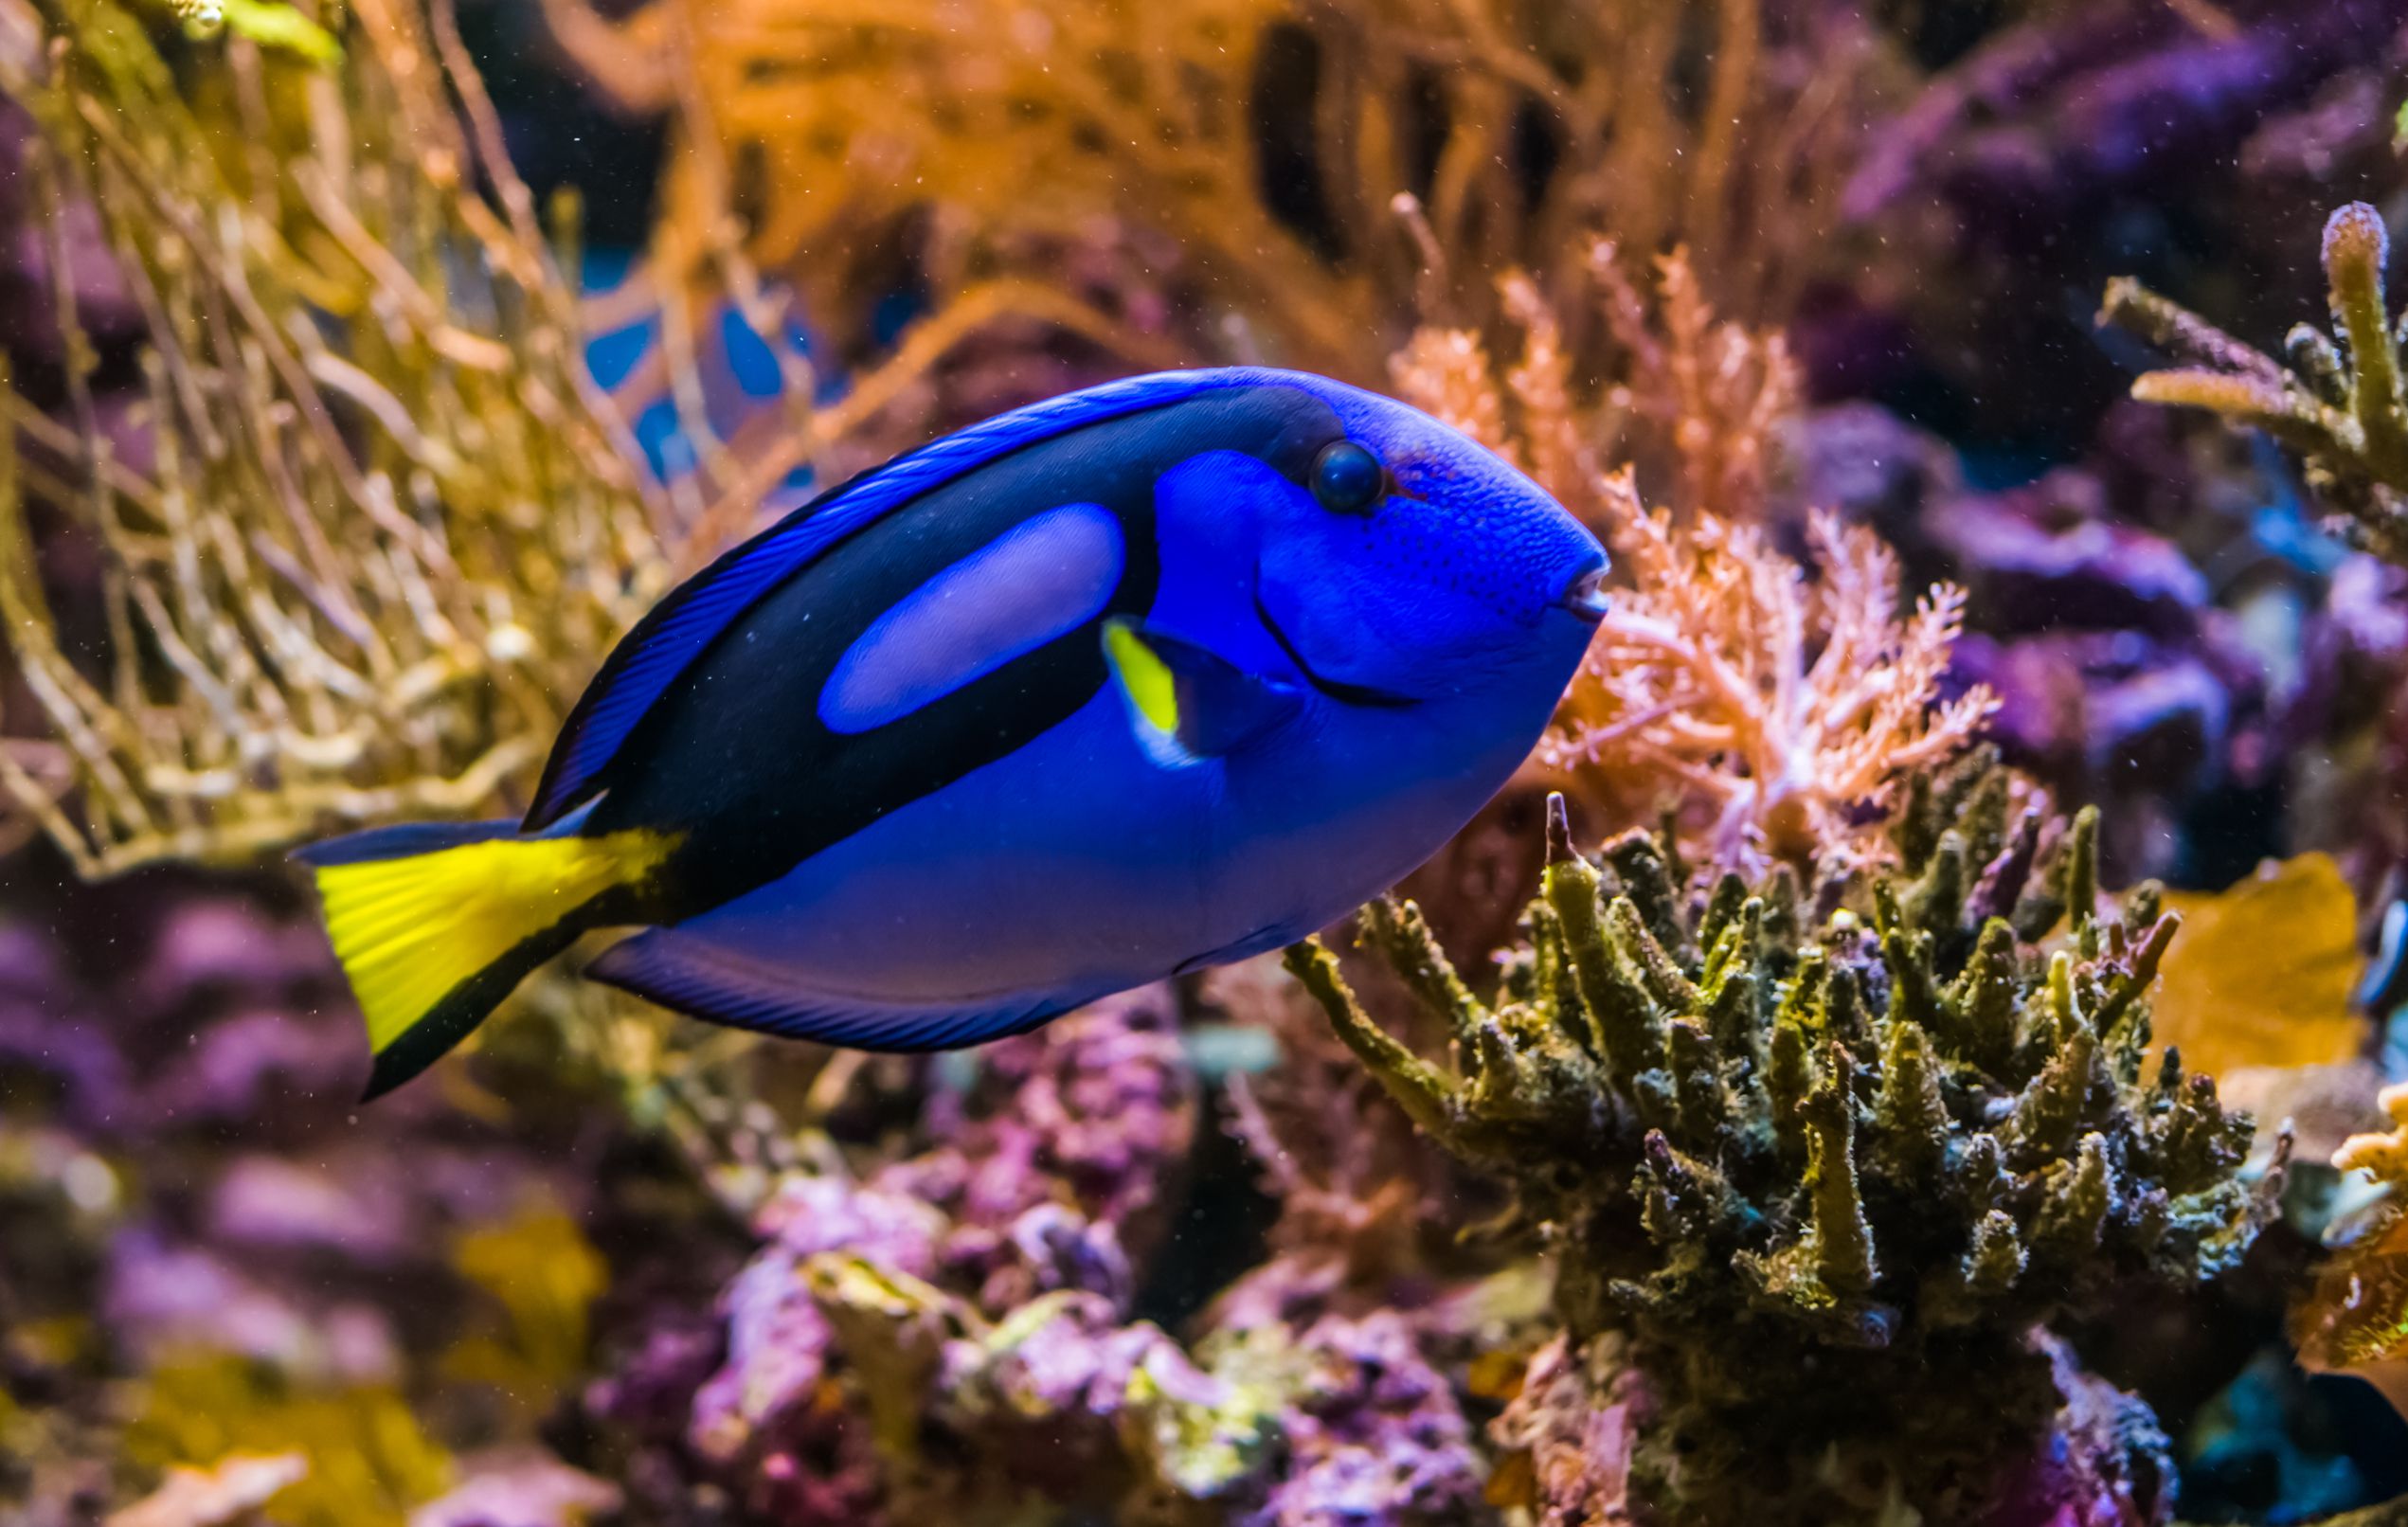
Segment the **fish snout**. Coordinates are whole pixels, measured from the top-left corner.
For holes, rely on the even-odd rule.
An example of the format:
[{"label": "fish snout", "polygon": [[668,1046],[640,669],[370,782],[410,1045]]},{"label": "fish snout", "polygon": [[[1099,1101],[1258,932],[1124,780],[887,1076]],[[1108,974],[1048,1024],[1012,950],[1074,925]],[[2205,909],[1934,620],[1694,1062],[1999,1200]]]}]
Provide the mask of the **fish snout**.
[{"label": "fish snout", "polygon": [[1558,596],[1556,602],[1589,624],[1594,625],[1602,620],[1609,605],[1605,585],[1606,568],[1602,566],[1592,566],[1572,579]]}]

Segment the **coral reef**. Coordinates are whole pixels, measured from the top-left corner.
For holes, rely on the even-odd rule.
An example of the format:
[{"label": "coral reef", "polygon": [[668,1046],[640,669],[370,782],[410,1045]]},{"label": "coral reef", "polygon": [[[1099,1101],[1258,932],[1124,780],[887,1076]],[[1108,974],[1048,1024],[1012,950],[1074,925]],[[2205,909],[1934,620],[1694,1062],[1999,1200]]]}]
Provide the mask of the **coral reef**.
[{"label": "coral reef", "polygon": [[[1711,512],[1738,522],[1760,519],[1786,463],[1788,438],[1801,405],[1802,380],[1783,334],[1717,316],[1685,246],[1659,260],[1652,295],[1630,277],[1617,243],[1591,243],[1578,290],[1553,301],[1528,275],[1511,272],[1499,280],[1500,299],[1520,340],[1519,357],[1504,368],[1475,331],[1425,325],[1388,362],[1396,395],[1452,423],[1521,466],[1567,506],[1602,527],[1614,523],[1614,505],[1601,501],[1602,462],[1626,461],[1654,483],[1680,516]],[[1588,380],[1600,362],[1583,359],[1604,345],[1607,383]]]},{"label": "coral reef", "polygon": [[[1564,316],[1525,276],[1506,276],[1500,287],[1522,336],[1518,359],[1501,368],[1476,333],[1426,327],[1390,363],[1397,392],[1501,452],[1601,530],[1634,587],[1611,608],[1537,761],[1610,820],[1663,810],[1681,821],[1696,854],[1734,868],[1869,848],[1892,785],[1910,772],[1946,763],[1976,734],[1996,703],[1978,684],[1934,707],[1961,625],[1962,590],[1938,584],[1901,620],[1897,559],[1874,532],[1818,512],[1804,516],[1811,567],[1788,559],[1772,544],[1775,494],[1801,409],[1800,382],[1782,337],[1716,317],[1684,250],[1661,260],[1654,303],[1626,275],[1610,243],[1590,249],[1591,303],[1623,359],[1616,383],[1587,393],[1575,384]],[[1670,486],[1669,508],[1649,510],[1633,482],[1644,469]]]},{"label": "coral reef", "polygon": [[[1514,1184],[1518,1213],[1554,1252],[1564,1344],[1541,1356],[1500,1435],[1530,1451],[1534,1496],[1568,1520],[1819,1520],[1885,1499],[1949,1520],[2009,1511],[2025,1491],[2091,1493],[2120,1505],[2079,1520],[2165,1520],[2164,1449],[2128,1423],[2079,1420],[2085,1383],[2037,1334],[2138,1281],[2185,1287],[2235,1266],[2273,1210],[2271,1188],[2239,1177],[2251,1129],[2173,1055],[2150,1057],[2147,990],[2178,925],[2151,886],[2106,906],[2097,888],[2095,818],[2082,816],[2043,853],[2040,812],[2012,813],[2004,776],[1968,766],[1917,789],[1895,818],[1896,874],[1828,879],[1811,899],[1786,870],[1753,885],[1728,871],[1694,881],[1665,845],[1639,834],[1610,843],[1599,864],[1572,852],[1557,807],[1544,897],[1527,913],[1531,933],[1493,1007],[1470,995],[1425,938],[1375,937],[1400,979],[1451,1028],[1453,1064],[1424,1060],[1371,1020],[1324,948],[1301,945],[1289,961],[1353,1050],[1440,1144]],[[2013,1458],[2069,1456],[2072,1444],[2040,1446],[2058,1424],[2115,1442],[2076,1466],[2099,1472],[2041,1486],[2013,1472]]]},{"label": "coral reef", "polygon": [[[2099,0],[2098,4],[2003,7],[1985,27],[1961,8],[1919,7],[1928,31],[1953,34],[1912,102],[1867,141],[1842,193],[1843,215],[1888,240],[1888,255],[1832,299],[1798,341],[1812,368],[1860,395],[1892,395],[1908,385],[1976,448],[2025,447],[2039,435],[2076,443],[2117,379],[2117,358],[2091,343],[2087,312],[2062,299],[2146,260],[2148,277],[2228,311],[2276,314],[2297,296],[2291,278],[2297,219],[2354,194],[2376,198],[2397,180],[2388,126],[2408,27],[2385,0],[2339,0],[2299,7],[2272,0]],[[2194,260],[2184,249],[2193,230],[2211,230],[2212,257]]]},{"label": "coral reef", "polygon": [[[350,1105],[363,1072],[354,1044],[317,1015],[335,1005],[340,979],[314,931],[219,887],[207,899],[112,897],[107,924],[122,944],[116,970],[92,978],[74,970],[54,941],[17,918],[8,924],[0,1025],[0,1200],[8,1228],[0,1236],[0,1445],[30,1468],[0,1477],[0,1513],[35,1524],[85,1520],[124,1483],[167,1469],[158,1513],[242,1500],[270,1478],[278,1522],[394,1523],[456,1482],[449,1447],[500,1430],[530,1443],[535,1420],[587,1361],[585,1315],[602,1269],[565,1206],[579,1205],[591,1157],[564,1139],[508,1134],[476,1118],[476,1098],[427,1099],[363,1120]],[[299,1455],[293,1479],[263,1462]],[[69,896],[54,892],[53,912],[77,916]]]},{"label": "coral reef", "polygon": [[[646,491],[579,360],[573,303],[506,160],[452,116],[438,67],[447,31],[374,4],[355,10],[361,42],[336,68],[228,41],[215,73],[243,105],[247,130],[230,144],[211,131],[128,14],[103,5],[63,15],[49,58],[9,62],[0,83],[41,125],[25,151],[33,219],[50,230],[62,419],[9,392],[12,450],[0,467],[0,597],[18,666],[47,719],[49,739],[14,721],[0,780],[88,873],[167,856],[241,861],[337,820],[484,810],[533,769],[586,665],[665,584],[668,505]],[[138,384],[124,395],[95,391],[101,357],[68,274],[102,254],[144,338]],[[99,631],[60,630],[57,598],[91,604],[67,578],[98,590]],[[54,741],[72,767],[72,799],[22,760]],[[507,218],[461,185],[478,167],[500,179]],[[38,545],[27,496],[67,519]],[[100,250],[78,256],[60,238],[88,226]]]},{"label": "coral reef", "polygon": [[[2401,1392],[2399,1106],[2401,886],[2408,883],[2408,624],[2397,323],[2381,289],[2408,27],[2387,0],[2004,0],[1983,6],[1823,0],[1122,0],[288,6],[277,0],[0,0],[0,1515],[16,1523],[566,1527],[581,1522],[1364,1524],[1941,1521],[2016,1527],[2151,1523],[2188,1518],[2299,1520],[2408,1489]],[[1365,909],[1361,956],[1305,951],[1115,1001],[975,1054],[874,1058],[757,1041],[539,982],[458,1068],[366,1111],[350,1006],[288,881],[241,868],[343,822],[510,811],[588,666],[668,582],[812,490],[964,420],[1134,367],[1259,359],[1384,384],[1503,452],[1616,543],[1615,609],[1541,759],[1397,899]],[[2311,296],[2300,221],[2352,199],[2325,246],[2336,332],[2253,351]],[[2122,396],[2143,339],[2174,360]]]},{"label": "coral reef", "polygon": [[762,1517],[791,1522],[1003,1521],[1038,1500],[1110,1512],[1124,1519],[1285,1523],[1456,1519],[1480,1498],[1483,1464],[1452,1383],[1430,1366],[1407,1318],[1393,1311],[1231,1320],[1192,1350],[1132,1313],[1137,1262],[1159,1230],[1141,1214],[1186,1147],[1193,1089],[1159,991],[1107,1003],[983,1052],[967,1091],[937,1091],[918,1127],[926,1146],[854,1180],[832,1169],[787,1173],[753,1216],[764,1246],[726,1289],[720,1331],[650,1339],[588,1396],[593,1415],[651,1459],[634,1477],[678,1482],[649,1505],[674,1520],[696,1482],[708,1482]]},{"label": "coral reef", "polygon": [[[555,197],[545,219],[504,151],[503,131],[446,5],[352,7],[338,49],[250,45],[288,9],[259,3],[225,9],[226,37],[189,61],[201,79],[181,78],[128,11],[101,3],[10,16],[49,48],[0,58],[0,88],[32,118],[17,197],[45,339],[0,398],[12,430],[0,461],[0,604],[26,694],[0,733],[0,789],[89,875],[166,858],[238,865],[334,825],[408,815],[472,816],[515,810],[592,664],[673,580],[756,524],[789,476],[861,464],[856,438],[993,314],[974,301],[919,327],[835,397],[788,346],[775,403],[748,416],[778,438],[774,462],[720,440],[687,318],[782,338],[793,327],[781,299],[733,253],[721,262],[726,312],[663,311],[672,342],[607,396],[584,364],[590,314],[567,274],[580,267],[576,199]],[[628,417],[658,391],[681,432],[680,472],[654,479]]]}]

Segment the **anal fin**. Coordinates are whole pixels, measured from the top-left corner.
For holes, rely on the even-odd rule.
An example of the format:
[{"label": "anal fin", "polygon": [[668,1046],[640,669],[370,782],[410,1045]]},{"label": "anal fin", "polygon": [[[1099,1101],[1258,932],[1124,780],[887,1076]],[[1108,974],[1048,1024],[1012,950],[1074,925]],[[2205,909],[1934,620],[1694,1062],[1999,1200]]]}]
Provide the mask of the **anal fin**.
[{"label": "anal fin", "polygon": [[964,1005],[890,1005],[815,992],[799,985],[791,974],[707,938],[670,928],[654,928],[622,940],[585,967],[584,975],[703,1021],[781,1036],[885,1052],[918,1052],[967,1047],[1027,1031],[1103,993],[1087,993],[1067,1000],[1055,994],[1020,995]]}]

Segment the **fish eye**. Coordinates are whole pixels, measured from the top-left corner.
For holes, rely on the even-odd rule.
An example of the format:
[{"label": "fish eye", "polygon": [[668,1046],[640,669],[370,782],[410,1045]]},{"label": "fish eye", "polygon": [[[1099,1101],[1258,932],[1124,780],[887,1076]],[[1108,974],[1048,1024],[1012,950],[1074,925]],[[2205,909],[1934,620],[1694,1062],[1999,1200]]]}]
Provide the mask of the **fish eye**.
[{"label": "fish eye", "polygon": [[1326,509],[1338,513],[1365,514],[1386,493],[1389,476],[1377,457],[1360,444],[1341,439],[1322,448],[1312,463],[1308,480],[1315,498]]}]

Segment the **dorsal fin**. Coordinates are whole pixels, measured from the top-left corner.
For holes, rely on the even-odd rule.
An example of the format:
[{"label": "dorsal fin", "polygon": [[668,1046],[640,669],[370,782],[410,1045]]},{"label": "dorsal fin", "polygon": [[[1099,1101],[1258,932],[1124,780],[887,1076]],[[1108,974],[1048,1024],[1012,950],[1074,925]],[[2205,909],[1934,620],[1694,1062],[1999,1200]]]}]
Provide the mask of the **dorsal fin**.
[{"label": "dorsal fin", "polygon": [[523,826],[530,833],[548,826],[585,798],[638,724],[722,632],[782,581],[856,530],[932,490],[1016,451],[1073,429],[1227,387],[1296,383],[1287,373],[1257,368],[1223,368],[1154,373],[1103,385],[1008,412],[954,433],[841,484],[728,552],[660,601],[616,647],[564,724]]}]

